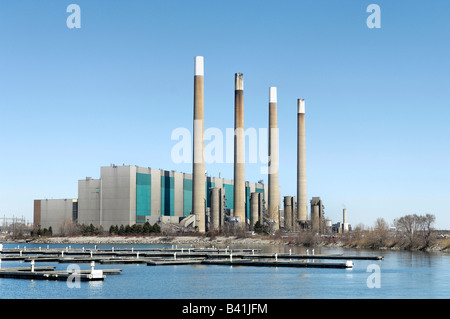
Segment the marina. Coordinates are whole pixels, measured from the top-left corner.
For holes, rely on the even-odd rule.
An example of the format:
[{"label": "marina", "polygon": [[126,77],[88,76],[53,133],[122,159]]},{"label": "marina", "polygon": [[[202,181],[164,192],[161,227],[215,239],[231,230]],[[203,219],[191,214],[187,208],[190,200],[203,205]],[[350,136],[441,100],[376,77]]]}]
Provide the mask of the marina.
[{"label": "marina", "polygon": [[[68,271],[54,270],[55,266],[35,266],[36,263],[60,263],[77,264],[90,263],[92,270],[79,270],[76,274],[81,281],[105,280],[107,275],[121,275],[121,269],[112,269],[94,270],[95,264],[143,264],[149,266],[204,265],[239,266],[270,267],[317,268],[353,269],[353,260],[382,260],[383,256],[374,255],[357,256],[338,254],[314,254],[314,250],[307,250],[307,254],[279,253],[264,253],[259,249],[201,248],[172,246],[171,248],[123,248],[97,249],[97,247],[87,249],[83,247],[73,248],[69,245],[64,248],[44,247],[35,247],[31,248],[19,247],[2,249],[0,257],[0,267],[2,261],[18,261],[26,263],[30,263],[30,267],[0,268],[0,274],[0,278],[55,280],[70,280],[75,273]],[[322,262],[325,260],[338,260],[346,262]]]},{"label": "marina", "polygon": [[[448,282],[444,280],[450,260],[445,254],[436,254],[367,250],[316,247],[314,251],[310,248],[255,245],[255,249],[242,249],[244,245],[216,248],[193,247],[186,243],[184,247],[173,245],[154,245],[142,244],[132,245],[78,244],[55,244],[45,245],[26,243],[16,244],[5,244],[1,253],[0,288],[2,298],[80,298],[84,299],[109,298],[117,299],[166,298],[280,298],[386,298],[412,296],[417,298],[428,297],[436,298],[448,297]],[[96,270],[102,270],[102,278],[89,279],[92,261]],[[378,289],[370,289],[371,278],[376,278],[378,273],[381,281]],[[74,278],[81,279],[79,289],[68,289]],[[34,274],[30,274],[32,260],[34,260]]]},{"label": "marina", "polygon": [[162,248],[142,249],[126,248],[116,249],[113,247],[110,249],[98,249],[72,248],[68,246],[64,249],[50,248],[15,248],[3,249],[1,257],[4,260],[29,260],[34,259],[38,261],[54,261],[63,262],[67,260],[88,261],[94,260],[99,262],[114,258],[121,258],[124,260],[136,260],[140,258],[199,258],[214,259],[227,258],[231,255],[235,258],[269,259],[273,258],[296,259],[328,259],[351,260],[382,260],[384,256],[374,255],[354,255],[332,254],[314,254],[314,251],[306,254],[282,253],[262,253],[261,249],[197,248]]}]

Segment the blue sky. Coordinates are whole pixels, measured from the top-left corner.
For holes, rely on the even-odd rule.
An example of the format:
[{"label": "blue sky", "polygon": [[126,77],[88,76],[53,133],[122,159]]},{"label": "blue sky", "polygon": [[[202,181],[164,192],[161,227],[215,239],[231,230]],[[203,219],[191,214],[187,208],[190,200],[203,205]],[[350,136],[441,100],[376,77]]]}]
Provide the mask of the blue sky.
[{"label": "blue sky", "polygon": [[[278,122],[280,129],[280,183],[283,196],[296,194],[296,99],[306,99],[306,125],[308,197],[319,196],[323,199],[326,216],[335,221],[341,221],[343,207],[347,208],[349,222],[354,226],[361,223],[371,227],[379,216],[391,223],[393,219],[408,214],[436,214],[436,228],[450,228],[450,89],[449,1],[439,1],[112,1],[50,0],[44,1],[0,1],[0,216],[23,216],[32,221],[33,200],[43,198],[77,198],[77,180],[90,176],[98,179],[101,167],[115,163],[190,172],[191,164],[176,164],[171,160],[172,131],[179,127],[192,128],[194,55],[205,56],[205,126],[223,129],[233,127],[234,73],[244,73],[245,126],[258,129],[268,126],[268,87],[278,87]],[[68,29],[66,7],[73,2],[81,7],[81,29]],[[373,2],[381,7],[381,29],[368,29],[366,7]],[[233,178],[233,164],[208,164],[209,175]],[[246,165],[246,179],[252,181],[268,178],[260,173],[261,163]]]}]

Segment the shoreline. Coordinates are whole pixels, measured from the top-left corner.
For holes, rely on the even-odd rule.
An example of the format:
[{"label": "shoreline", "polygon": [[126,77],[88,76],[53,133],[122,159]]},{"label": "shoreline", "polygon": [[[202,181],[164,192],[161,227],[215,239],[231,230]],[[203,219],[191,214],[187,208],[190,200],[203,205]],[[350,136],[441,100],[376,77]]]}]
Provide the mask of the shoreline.
[{"label": "shoreline", "polygon": [[339,241],[332,243],[320,242],[313,245],[309,245],[304,243],[294,242],[281,238],[248,237],[228,236],[215,236],[214,238],[203,236],[187,235],[167,236],[162,235],[158,236],[79,236],[57,237],[45,237],[30,239],[8,240],[4,237],[2,243],[61,244],[86,244],[109,245],[116,244],[120,245],[145,244],[161,245],[165,244],[182,245],[223,246],[250,246],[248,245],[259,246],[263,245],[267,246],[316,247],[339,248],[361,250],[408,251],[437,252],[446,254],[450,253],[450,249],[436,245],[423,249],[408,249],[400,247],[376,247],[378,248],[351,245],[343,241]]},{"label": "shoreline", "polygon": [[236,245],[287,245],[288,243],[275,239],[253,238],[239,238],[236,236],[216,236],[213,240],[209,237],[193,236],[71,236],[69,237],[46,237],[29,240],[23,240],[3,241],[6,243],[29,243],[52,244],[103,244],[107,245],[112,244],[121,244],[125,245],[130,244],[155,244],[198,245],[211,245],[218,246],[223,245],[227,246]]}]

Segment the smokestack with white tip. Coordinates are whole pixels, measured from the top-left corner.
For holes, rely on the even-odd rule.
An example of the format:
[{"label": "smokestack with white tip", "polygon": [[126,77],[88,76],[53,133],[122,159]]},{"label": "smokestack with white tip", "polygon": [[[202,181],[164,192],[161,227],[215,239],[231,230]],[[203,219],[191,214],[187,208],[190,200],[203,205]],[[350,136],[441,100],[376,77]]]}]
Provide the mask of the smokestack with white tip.
[{"label": "smokestack with white tip", "polygon": [[297,124],[297,134],[298,132],[297,141],[297,199],[298,203],[297,208],[297,217],[298,221],[302,224],[306,223],[307,217],[307,202],[306,179],[306,157],[305,134],[305,99],[298,99],[297,102],[298,119]]},{"label": "smokestack with white tip", "polygon": [[198,216],[198,232],[206,232],[205,199],[206,199],[205,178],[204,144],[204,60],[202,56],[195,56],[194,79],[194,113],[193,136],[193,169],[192,206],[192,213]]},{"label": "smokestack with white tip", "polygon": [[234,147],[234,217],[238,217],[240,220],[240,226],[246,226],[245,205],[245,146],[244,123],[244,112],[243,89],[243,73],[235,73],[235,124]]},{"label": "smokestack with white tip", "polygon": [[277,114],[277,87],[270,87],[269,90],[269,148],[268,153],[269,157],[268,178],[268,206],[269,218],[274,230],[279,229],[279,216],[280,200],[279,175],[278,171],[279,167],[279,154],[278,137]]}]

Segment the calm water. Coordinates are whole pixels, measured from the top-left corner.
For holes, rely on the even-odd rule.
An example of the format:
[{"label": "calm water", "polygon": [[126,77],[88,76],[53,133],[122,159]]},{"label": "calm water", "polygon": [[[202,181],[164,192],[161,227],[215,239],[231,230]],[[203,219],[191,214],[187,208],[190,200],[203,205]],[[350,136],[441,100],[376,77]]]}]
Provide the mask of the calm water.
[{"label": "calm water", "polygon": [[[384,255],[384,261],[361,261],[355,260],[353,269],[276,268],[266,267],[241,267],[193,265],[171,266],[121,265],[106,265],[96,264],[96,269],[117,268],[122,269],[122,275],[110,275],[102,282],[81,282],[81,288],[68,288],[66,282],[36,280],[38,281],[0,278],[0,299],[54,299],[93,299],[97,298],[108,299],[188,299],[273,299],[324,298],[415,298],[438,299],[450,297],[450,255],[439,253],[374,251],[364,251],[322,248],[314,250],[316,254],[341,253],[348,255]],[[2,261],[2,268],[11,267],[29,266],[29,263]],[[287,252],[290,248],[282,247],[260,247],[266,252]],[[37,263],[36,266],[52,265],[59,269],[66,270],[69,264],[49,263]],[[134,249],[154,247],[162,247],[147,245],[133,245]],[[74,248],[90,248],[94,245],[70,245]],[[292,248],[294,253],[306,253],[304,248]],[[81,269],[90,269],[90,264],[78,264]],[[4,248],[17,247],[17,244],[4,244]],[[380,267],[378,273],[371,270],[373,265]],[[379,282],[379,287],[368,288],[368,281],[371,286]],[[38,244],[27,244],[26,247],[40,247]],[[118,248],[131,248],[131,246],[113,245]],[[67,247],[63,245],[50,245],[50,247]],[[99,244],[98,248],[111,248]],[[330,260],[328,262],[343,262]]]}]

